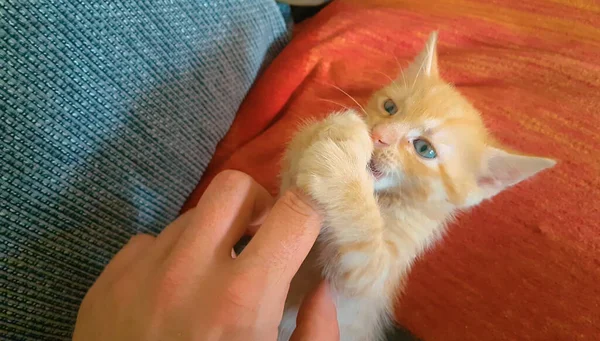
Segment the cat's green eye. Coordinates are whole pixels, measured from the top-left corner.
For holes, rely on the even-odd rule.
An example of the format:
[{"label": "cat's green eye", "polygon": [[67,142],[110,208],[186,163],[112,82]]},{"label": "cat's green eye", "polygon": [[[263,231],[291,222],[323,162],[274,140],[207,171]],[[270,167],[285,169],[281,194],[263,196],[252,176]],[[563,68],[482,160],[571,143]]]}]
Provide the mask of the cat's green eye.
[{"label": "cat's green eye", "polygon": [[391,99],[387,99],[383,104],[383,107],[385,111],[391,115],[393,115],[397,113],[398,109],[397,105]]},{"label": "cat's green eye", "polygon": [[437,153],[428,141],[421,139],[417,139],[413,141],[414,148],[418,155],[424,158],[429,159],[433,159],[437,157]]}]

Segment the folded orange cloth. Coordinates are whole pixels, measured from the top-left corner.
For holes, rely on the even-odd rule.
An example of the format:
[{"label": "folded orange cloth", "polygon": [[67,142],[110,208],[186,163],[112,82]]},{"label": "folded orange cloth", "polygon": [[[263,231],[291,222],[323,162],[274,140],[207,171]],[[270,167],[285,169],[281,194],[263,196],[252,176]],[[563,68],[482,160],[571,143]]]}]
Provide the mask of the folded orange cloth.
[{"label": "folded orange cloth", "polygon": [[418,53],[431,30],[439,30],[439,62],[442,76],[457,86],[482,113],[491,130],[507,145],[530,153],[552,157],[560,161],[556,167],[502,194],[461,217],[449,230],[445,240],[428,253],[415,266],[397,313],[398,321],[425,340],[600,340],[600,5],[595,1],[550,0],[546,1],[500,0],[486,2],[462,0],[336,1],[300,27],[291,43],[264,72],[246,98],[230,131],[220,144],[208,169],[184,209],[194,205],[214,175],[224,169],[237,169],[248,173],[273,193],[277,194],[279,162],[286,143],[300,121],[309,117],[322,117],[334,110],[357,106],[339,88],[363,104],[374,89],[389,82]]}]

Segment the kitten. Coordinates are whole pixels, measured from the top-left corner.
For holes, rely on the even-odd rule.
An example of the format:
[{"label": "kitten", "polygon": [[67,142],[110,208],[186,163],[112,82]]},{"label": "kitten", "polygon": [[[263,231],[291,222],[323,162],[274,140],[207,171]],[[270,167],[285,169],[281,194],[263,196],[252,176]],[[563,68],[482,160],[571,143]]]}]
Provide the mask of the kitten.
[{"label": "kitten", "polygon": [[458,211],[471,207],[555,164],[553,160],[522,155],[505,150],[489,135],[476,109],[451,86],[439,77],[436,53],[437,32],[430,36],[425,48],[397,81],[375,93],[366,107],[364,118],[352,110],[334,114],[324,120],[304,127],[290,142],[284,161],[281,191],[296,185],[313,198],[323,212],[325,221],[318,241],[292,282],[280,328],[279,341],[288,340],[294,327],[298,307],[304,295],[323,278],[329,281],[335,297],[342,341],[380,340],[391,321],[396,296],[415,258],[442,234],[445,226]]}]

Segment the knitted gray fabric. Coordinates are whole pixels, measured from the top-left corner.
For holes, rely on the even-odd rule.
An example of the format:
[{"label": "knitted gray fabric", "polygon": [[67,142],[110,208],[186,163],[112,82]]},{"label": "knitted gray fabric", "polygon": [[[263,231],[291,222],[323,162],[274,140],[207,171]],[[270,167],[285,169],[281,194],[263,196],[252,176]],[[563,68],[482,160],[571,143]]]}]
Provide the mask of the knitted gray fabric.
[{"label": "knitted gray fabric", "polygon": [[286,21],[273,0],[119,1],[72,1],[0,0],[0,340],[66,340],[70,337],[80,301],[91,284],[117,250],[133,235],[139,232],[157,233],[177,215],[179,209],[200,178],[218,142],[226,132],[238,107],[262,66],[275,56],[288,40]]}]

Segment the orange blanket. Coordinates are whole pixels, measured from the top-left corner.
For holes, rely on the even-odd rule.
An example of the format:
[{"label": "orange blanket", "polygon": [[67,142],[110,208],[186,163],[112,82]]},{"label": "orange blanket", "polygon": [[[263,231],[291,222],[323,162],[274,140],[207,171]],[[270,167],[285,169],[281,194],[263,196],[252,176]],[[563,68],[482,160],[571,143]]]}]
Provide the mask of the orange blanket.
[{"label": "orange blanket", "polygon": [[301,27],[290,44],[263,74],[245,100],[231,129],[219,146],[210,166],[185,208],[195,204],[212,176],[224,169],[237,169],[248,173],[273,193],[277,194],[279,162],[284,146],[300,120],[309,117],[321,117],[334,110],[355,105],[338,87],[363,103],[374,89],[388,82],[422,47],[430,30],[440,30],[439,59],[442,76],[455,84],[481,111],[491,130],[506,144],[526,152],[553,157],[560,161],[555,168],[502,194],[462,217],[450,230],[446,238],[415,266],[397,313],[398,321],[425,340],[600,340],[600,6],[597,2],[581,0],[504,0],[486,1],[464,0],[337,1]]}]

